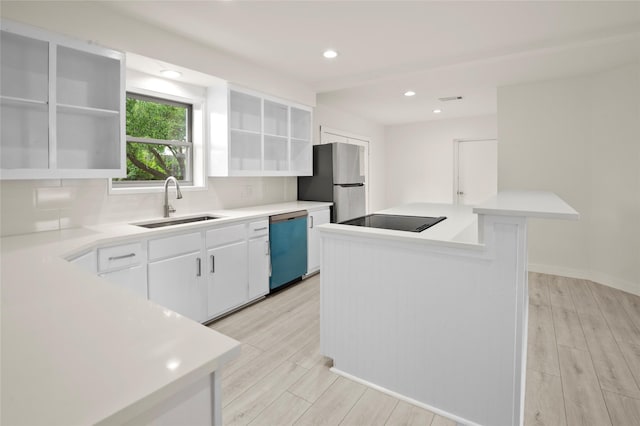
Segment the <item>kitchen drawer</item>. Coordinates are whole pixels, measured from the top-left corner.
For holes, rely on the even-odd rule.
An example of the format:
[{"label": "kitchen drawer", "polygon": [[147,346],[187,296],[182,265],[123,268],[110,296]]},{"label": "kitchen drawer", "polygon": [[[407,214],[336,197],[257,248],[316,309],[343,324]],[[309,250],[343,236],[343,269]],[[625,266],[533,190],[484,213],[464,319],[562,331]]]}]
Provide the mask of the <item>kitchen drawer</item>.
[{"label": "kitchen drawer", "polygon": [[140,242],[102,248],[97,249],[98,257],[98,271],[101,272],[137,265],[141,263],[143,254],[142,245]]},{"label": "kitchen drawer", "polygon": [[238,241],[245,240],[247,236],[246,229],[246,224],[228,226],[221,228],[213,229],[206,232],[206,246],[209,248],[229,244]]},{"label": "kitchen drawer", "polygon": [[269,223],[268,218],[264,220],[257,221],[249,223],[249,233],[248,237],[251,238],[263,236],[269,234]]},{"label": "kitchen drawer", "polygon": [[169,237],[156,239],[149,241],[149,260],[151,261],[180,255],[190,253],[201,250],[202,238],[202,234],[198,232],[199,233],[192,233],[177,235]]}]

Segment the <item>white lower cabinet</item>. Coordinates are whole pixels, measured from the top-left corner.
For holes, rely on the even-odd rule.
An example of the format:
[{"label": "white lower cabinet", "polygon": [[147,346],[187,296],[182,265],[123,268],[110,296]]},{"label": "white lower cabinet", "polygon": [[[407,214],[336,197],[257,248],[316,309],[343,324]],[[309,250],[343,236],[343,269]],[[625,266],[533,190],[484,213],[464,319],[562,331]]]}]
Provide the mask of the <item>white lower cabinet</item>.
[{"label": "white lower cabinet", "polygon": [[202,278],[205,266],[203,260],[201,231],[185,234],[181,234],[149,241],[148,252],[149,259],[148,268],[148,285],[149,299],[184,316],[200,322],[206,320],[206,284]]},{"label": "white lower cabinet", "polygon": [[205,319],[203,305],[206,298],[206,288],[201,278],[202,274],[202,260],[201,251],[186,254],[154,262],[148,263],[148,277],[149,299],[184,316],[200,322]]},{"label": "white lower cabinet", "polygon": [[70,258],[71,262],[113,283],[195,321],[206,322],[267,294],[269,290],[270,256],[269,249],[269,223],[267,217],[249,222],[221,225],[194,232],[178,233],[163,237],[104,247]]},{"label": "white lower cabinet", "polygon": [[97,271],[99,276],[116,285],[125,289],[142,298],[147,299],[147,281],[146,254],[141,241],[139,241],[113,246],[101,247],[97,249]]},{"label": "white lower cabinet", "polygon": [[308,212],[308,261],[307,274],[314,273],[320,269],[320,238],[316,229],[316,227],[323,224],[330,223],[330,211],[328,207],[322,209]]},{"label": "white lower cabinet", "polygon": [[269,274],[270,264],[269,239],[268,235],[252,239],[249,242],[249,300],[265,295],[269,292]]},{"label": "white lower cabinet", "polygon": [[208,265],[207,282],[208,300],[207,315],[210,319],[243,304],[248,300],[247,261],[247,242],[244,240],[239,242],[210,249],[207,252]]},{"label": "white lower cabinet", "polygon": [[269,224],[268,220],[262,220],[249,223],[248,267],[249,301],[265,295],[269,292],[270,261],[269,236]]},{"label": "white lower cabinet", "polygon": [[206,275],[207,287],[207,317],[211,319],[247,302],[248,298],[247,261],[247,223],[232,225],[208,230],[205,235],[205,242],[207,250],[207,271]]},{"label": "white lower cabinet", "polygon": [[116,271],[109,272],[98,274],[110,282],[128,290],[140,297],[147,299],[147,286],[146,265],[137,265],[137,266]]}]

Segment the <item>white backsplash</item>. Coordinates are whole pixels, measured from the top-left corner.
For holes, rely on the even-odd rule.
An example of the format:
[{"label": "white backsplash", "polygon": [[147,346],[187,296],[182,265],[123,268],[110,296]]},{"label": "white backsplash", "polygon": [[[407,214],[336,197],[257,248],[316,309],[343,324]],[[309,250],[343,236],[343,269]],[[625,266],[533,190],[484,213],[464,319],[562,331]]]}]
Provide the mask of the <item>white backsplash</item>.
[{"label": "white backsplash", "polygon": [[[108,194],[108,179],[58,179],[56,180],[40,180],[0,181],[0,232],[2,236],[79,227],[103,223],[134,221],[162,217],[163,192],[142,194]],[[170,187],[170,202],[176,210],[175,216],[211,210],[228,209],[264,204],[292,201],[297,199],[297,177],[238,177],[236,178],[209,178],[207,190],[183,190],[183,198],[179,200],[175,199],[175,187]]]}]

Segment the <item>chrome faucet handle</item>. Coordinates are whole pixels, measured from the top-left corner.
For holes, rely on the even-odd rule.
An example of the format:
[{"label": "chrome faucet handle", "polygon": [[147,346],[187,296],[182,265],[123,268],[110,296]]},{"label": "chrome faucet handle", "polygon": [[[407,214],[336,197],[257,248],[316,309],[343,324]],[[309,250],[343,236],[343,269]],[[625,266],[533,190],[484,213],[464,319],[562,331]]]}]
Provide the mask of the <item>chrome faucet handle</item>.
[{"label": "chrome faucet handle", "polygon": [[167,208],[167,211],[170,213],[175,213],[176,211],[176,210],[173,206],[169,204]]}]

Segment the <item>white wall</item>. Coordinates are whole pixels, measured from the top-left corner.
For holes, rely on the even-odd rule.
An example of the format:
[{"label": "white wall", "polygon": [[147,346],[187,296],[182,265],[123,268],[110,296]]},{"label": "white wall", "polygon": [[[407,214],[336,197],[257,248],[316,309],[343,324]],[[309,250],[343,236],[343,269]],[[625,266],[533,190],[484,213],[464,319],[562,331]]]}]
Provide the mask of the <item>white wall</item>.
[{"label": "white wall", "polygon": [[541,189],[554,191],[581,213],[580,222],[532,221],[529,228],[529,262],[531,270],[585,278],[640,294],[640,63],[592,75],[498,88],[499,189]]},{"label": "white wall", "polygon": [[454,139],[496,138],[497,134],[496,115],[478,117],[449,119],[385,127],[386,156],[385,161],[387,170],[386,199],[390,206],[413,202],[453,203]]},{"label": "white wall", "polygon": [[322,95],[319,95],[317,105],[314,112],[314,144],[320,144],[320,126],[324,126],[354,134],[370,138],[369,153],[370,180],[369,184],[370,210],[375,211],[389,207],[385,196],[386,176],[386,152],[383,126],[354,115],[331,107],[327,107],[322,104]]},{"label": "white wall", "polygon": [[90,40],[96,43],[113,49],[135,53],[191,69],[230,81],[236,84],[282,98],[313,106],[315,102],[315,92],[305,85],[271,71],[181,36],[121,14],[108,6],[99,2],[75,1],[2,1],[0,12],[2,17],[38,27],[83,40]]}]

